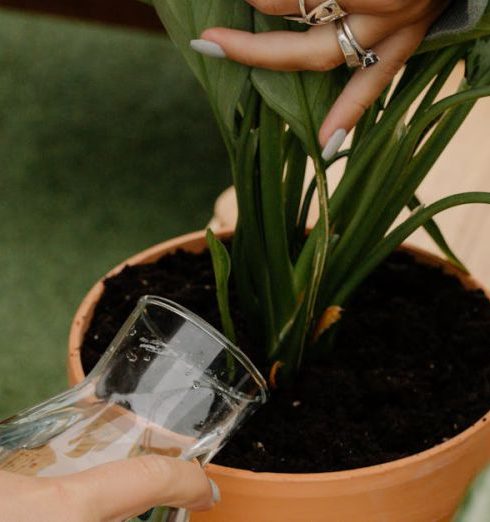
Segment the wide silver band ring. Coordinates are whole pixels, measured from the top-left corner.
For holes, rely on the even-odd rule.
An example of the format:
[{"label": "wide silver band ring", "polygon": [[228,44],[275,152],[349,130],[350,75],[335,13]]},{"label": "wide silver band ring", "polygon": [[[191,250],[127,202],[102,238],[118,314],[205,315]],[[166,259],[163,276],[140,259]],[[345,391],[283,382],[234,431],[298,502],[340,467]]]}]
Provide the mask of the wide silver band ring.
[{"label": "wide silver band ring", "polygon": [[344,18],[342,18],[335,21],[337,30],[337,36],[339,45],[344,55],[348,67],[353,68],[359,67],[366,68],[370,67],[379,62],[379,56],[371,49],[365,50],[357,41],[352,32],[347,22]]},{"label": "wide silver band ring", "polygon": [[324,25],[335,21],[347,15],[347,14],[339,5],[336,0],[326,0],[315,8],[309,12],[306,11],[305,0],[299,0],[299,5],[301,16],[285,16],[284,19],[295,21],[299,23],[315,26],[318,25]]}]

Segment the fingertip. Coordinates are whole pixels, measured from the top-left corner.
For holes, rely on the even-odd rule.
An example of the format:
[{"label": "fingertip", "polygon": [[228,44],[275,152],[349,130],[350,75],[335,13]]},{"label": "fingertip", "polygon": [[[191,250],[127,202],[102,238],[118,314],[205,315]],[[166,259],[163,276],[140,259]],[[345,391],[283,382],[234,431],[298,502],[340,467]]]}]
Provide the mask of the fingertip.
[{"label": "fingertip", "polygon": [[334,134],[342,129],[346,136],[350,130],[347,126],[345,121],[340,121],[336,119],[331,118],[331,114],[329,114],[322,125],[319,131],[318,135],[318,139],[321,146],[325,147]]},{"label": "fingertip", "polygon": [[226,53],[220,45],[215,42],[209,40],[203,39],[196,39],[190,41],[190,47],[195,51],[205,56],[213,58],[226,58]]},{"label": "fingertip", "polygon": [[324,121],[319,131],[318,137],[320,145],[324,147],[335,132],[339,129],[343,129],[347,136],[355,126],[365,110],[362,103],[357,101],[349,92],[353,86],[352,78],[331,108]]},{"label": "fingertip", "polygon": [[322,148],[326,146],[328,141],[331,136],[335,131],[335,128],[332,128],[324,123],[320,129],[318,137],[318,140]]},{"label": "fingertip", "polygon": [[192,511],[206,511],[214,507],[217,503],[221,501],[221,495],[218,485],[211,479],[207,479],[207,489],[206,494],[202,495],[200,499],[187,507]]},{"label": "fingertip", "polygon": [[338,113],[337,109],[340,97],[339,97],[334,104],[330,109],[325,118],[322,124],[318,133],[318,139],[321,146],[325,147],[332,136],[338,129],[343,129],[347,132],[350,130],[347,128],[345,118],[343,119],[341,114]]},{"label": "fingertip", "polygon": [[213,488],[200,464],[154,454],[135,457],[125,460],[107,463],[67,477],[67,483],[73,482],[79,495],[85,503],[94,507],[101,519],[112,519],[134,513],[141,513],[156,505],[165,505],[173,507],[181,507],[192,510],[208,510],[214,505]]},{"label": "fingertip", "polygon": [[221,493],[219,488],[215,481],[211,479],[209,479],[212,491],[212,498],[214,503],[217,503],[221,501]]},{"label": "fingertip", "polygon": [[329,161],[339,150],[342,145],[346,139],[347,133],[345,129],[340,128],[334,131],[327,140],[322,152],[322,157],[325,161]]},{"label": "fingertip", "polygon": [[213,54],[214,57],[226,57],[239,62],[245,63],[247,61],[243,56],[243,49],[247,47],[247,43],[250,34],[244,31],[220,27],[208,28],[202,33],[199,42],[206,42],[207,45],[220,50]]}]

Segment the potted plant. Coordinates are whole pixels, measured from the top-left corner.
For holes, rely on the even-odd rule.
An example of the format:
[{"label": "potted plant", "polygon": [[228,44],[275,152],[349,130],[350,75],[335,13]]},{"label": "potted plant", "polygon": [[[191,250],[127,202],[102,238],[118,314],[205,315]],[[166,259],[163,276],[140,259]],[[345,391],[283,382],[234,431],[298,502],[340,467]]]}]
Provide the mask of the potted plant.
[{"label": "potted plant", "polygon": [[[467,203],[490,203],[490,194],[478,192],[454,195],[426,206],[416,197],[416,190],[480,96],[490,96],[490,42],[483,37],[490,32],[490,13],[486,14],[478,29],[470,35],[426,44],[409,62],[400,79],[368,110],[356,128],[351,147],[325,162],[316,139],[321,117],[315,107],[330,107],[349,77],[343,68],[327,73],[282,73],[248,68],[228,61],[218,61],[195,54],[188,45],[208,26],[227,26],[256,31],[282,29],[288,22],[256,13],[245,3],[226,0],[156,0],[152,1],[167,30],[207,92],[230,157],[230,165],[238,201],[239,217],[236,229],[214,236],[210,231],[188,235],[155,247],[121,264],[110,275],[128,272],[123,267],[154,262],[179,250],[198,253],[209,249],[216,279],[217,302],[223,330],[230,339],[241,342],[244,332],[254,353],[280,399],[272,403],[276,413],[283,411],[281,401],[292,401],[286,407],[301,410],[302,402],[294,399],[298,383],[311,379],[313,394],[330,387],[335,368],[322,362],[338,353],[348,313],[368,276],[418,227],[424,226],[446,258],[446,262],[419,251],[412,251],[420,265],[437,265],[459,279],[458,290],[480,288],[447,244],[433,217],[441,211]],[[444,435],[415,455],[397,452],[393,461],[330,472],[267,473],[214,465],[209,470],[223,491],[223,501],[212,513],[195,515],[194,521],[259,522],[291,521],[410,522],[449,521],[470,478],[490,460],[489,425],[484,418],[461,427],[455,422],[450,438]],[[101,305],[103,286],[100,282],[88,295],[75,317],[70,339],[70,376],[73,383],[81,379],[80,345],[96,306]],[[466,60],[466,75],[457,93],[438,101],[442,87],[459,60]],[[315,416],[310,426],[291,425],[300,435],[296,444],[300,453],[306,441],[321,440]],[[347,158],[343,177],[333,194],[328,189],[328,167],[340,158]],[[311,231],[306,231],[306,218],[313,196],[319,199],[320,217]],[[312,157],[316,177],[303,198],[301,194],[307,158]],[[252,441],[258,461],[268,452],[267,443],[257,437]],[[392,230],[392,223],[404,207],[412,209],[409,218]],[[146,269],[137,277],[141,292],[147,288]],[[110,316],[117,304],[113,301],[102,306]],[[477,308],[489,305],[479,292]],[[354,399],[348,407],[363,414]],[[418,100],[416,111],[409,117],[406,112]],[[375,436],[367,432],[362,436],[374,442]],[[318,459],[313,451],[309,457],[311,465]],[[421,355],[432,371],[430,357]],[[436,269],[430,277],[445,277]],[[315,424],[316,438],[307,430]],[[448,285],[454,285],[454,278],[445,279]],[[323,449],[330,444],[326,433]],[[404,258],[394,269],[409,262]],[[376,350],[369,352],[371,358],[379,355]],[[387,387],[377,382],[372,389]],[[390,359],[380,361],[377,371]],[[311,371],[305,379],[305,364]],[[271,430],[279,440],[284,435]],[[244,459],[237,468],[247,468]],[[317,396],[307,398],[313,405]]]}]

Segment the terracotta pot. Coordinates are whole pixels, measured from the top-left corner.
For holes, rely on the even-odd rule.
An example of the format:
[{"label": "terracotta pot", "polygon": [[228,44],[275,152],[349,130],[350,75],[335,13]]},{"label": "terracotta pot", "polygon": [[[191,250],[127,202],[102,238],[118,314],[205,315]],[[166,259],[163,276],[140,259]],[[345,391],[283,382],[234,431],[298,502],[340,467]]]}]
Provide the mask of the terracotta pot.
[{"label": "terracotta pot", "polygon": [[[213,465],[208,468],[209,474],[220,485],[223,501],[211,512],[193,515],[192,522],[448,522],[472,477],[490,460],[490,423],[483,418],[459,435],[433,448],[412,456],[388,463],[349,471],[306,474],[259,473]],[[68,372],[70,382],[73,386],[84,378],[80,357],[80,346],[97,301],[103,290],[103,282],[98,282],[86,296],[76,314],[71,329],[69,341]],[[206,248],[204,232],[196,232],[159,244],[127,260],[107,275],[114,275],[126,265],[152,262],[164,254],[180,248],[197,253]],[[417,249],[409,248],[421,262],[441,266],[448,272],[457,275],[467,288],[480,287],[475,281],[436,257]],[[221,236],[230,236],[232,232],[226,230]]]}]

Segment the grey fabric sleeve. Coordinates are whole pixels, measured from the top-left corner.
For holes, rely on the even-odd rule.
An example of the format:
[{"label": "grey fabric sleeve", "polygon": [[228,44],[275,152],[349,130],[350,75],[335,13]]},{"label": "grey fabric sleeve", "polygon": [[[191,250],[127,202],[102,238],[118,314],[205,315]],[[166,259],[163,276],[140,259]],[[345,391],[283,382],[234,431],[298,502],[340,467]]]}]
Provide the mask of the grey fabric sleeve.
[{"label": "grey fabric sleeve", "polygon": [[428,35],[428,39],[436,38],[440,36],[460,33],[465,32],[473,28],[478,23],[485,11],[489,0],[453,0],[442,16],[435,22]]}]

